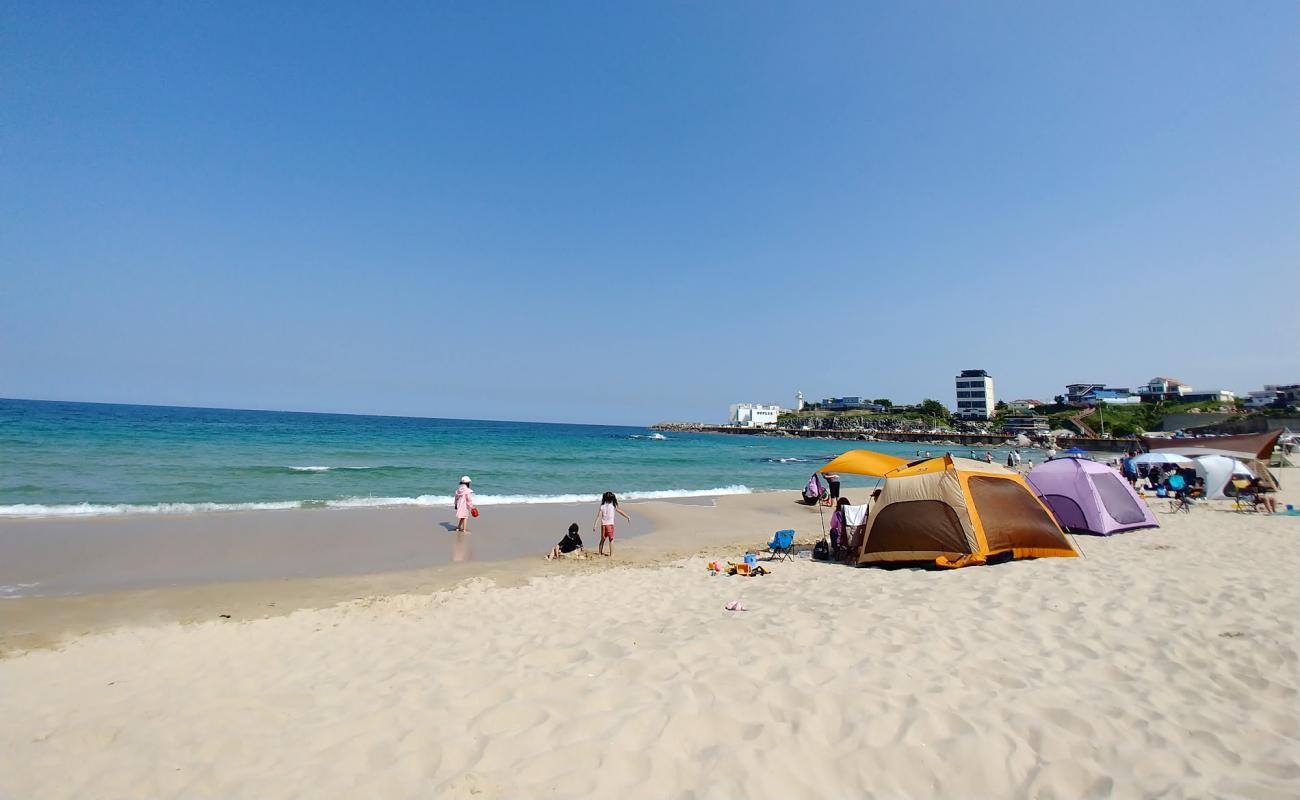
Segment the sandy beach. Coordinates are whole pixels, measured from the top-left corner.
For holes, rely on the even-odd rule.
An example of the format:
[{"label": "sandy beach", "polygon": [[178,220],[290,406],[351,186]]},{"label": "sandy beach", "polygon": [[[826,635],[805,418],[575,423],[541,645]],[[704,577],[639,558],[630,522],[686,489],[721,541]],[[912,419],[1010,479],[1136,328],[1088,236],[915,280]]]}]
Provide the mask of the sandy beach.
[{"label": "sandy beach", "polygon": [[[775,564],[765,578],[709,577],[706,561],[760,545],[776,528],[795,527],[804,541],[820,535],[817,513],[795,505],[793,493],[765,493],[692,504],[649,502],[628,505],[654,527],[619,543],[618,559],[510,559],[456,564],[416,563],[409,570],[310,577],[277,576],[0,602],[3,632],[0,796],[9,797],[830,797],[1294,797],[1300,790],[1297,636],[1300,518],[1235,513],[1220,501],[1177,516],[1153,501],[1162,528],[1102,538],[1077,537],[1086,558],[1027,561],[952,571],[853,569],[801,560]],[[1282,470],[1282,501],[1296,503],[1300,470]]]}]

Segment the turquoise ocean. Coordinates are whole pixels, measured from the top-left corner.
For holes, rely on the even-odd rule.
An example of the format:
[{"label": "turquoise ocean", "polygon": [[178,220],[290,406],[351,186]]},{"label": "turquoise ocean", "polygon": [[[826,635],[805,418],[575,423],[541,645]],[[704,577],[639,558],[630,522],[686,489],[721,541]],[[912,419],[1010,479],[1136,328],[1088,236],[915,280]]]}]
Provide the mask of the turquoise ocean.
[{"label": "turquoise ocean", "polygon": [[[863,446],[907,457],[916,455],[918,445],[712,434],[656,433],[649,428],[11,400],[0,400],[0,517],[59,517],[143,513],[186,513],[233,510],[414,505],[446,506],[461,474],[470,474],[480,505],[591,501],[608,489],[629,500],[799,489],[817,467],[845,450]],[[874,479],[845,476],[846,487],[875,485]],[[952,448],[953,455],[967,455],[970,449]]]}]

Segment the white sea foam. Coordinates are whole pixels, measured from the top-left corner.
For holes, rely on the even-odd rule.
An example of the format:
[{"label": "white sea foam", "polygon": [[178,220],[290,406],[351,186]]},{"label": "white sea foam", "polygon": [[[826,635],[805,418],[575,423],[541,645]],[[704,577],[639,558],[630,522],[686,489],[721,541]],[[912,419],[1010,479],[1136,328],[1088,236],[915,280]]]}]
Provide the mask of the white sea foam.
[{"label": "white sea foam", "polygon": [[0,506],[0,517],[64,517],[105,516],[135,514],[162,514],[179,515],[218,511],[283,510],[302,507],[303,503],[295,501],[280,502],[244,503],[166,503],[146,505],[142,504],[95,504],[87,503],[58,505],[22,504]]},{"label": "white sea foam", "polygon": [[[138,514],[159,515],[179,515],[227,511],[282,510],[322,506],[335,509],[404,506],[439,507],[452,505],[452,495],[422,495],[415,497],[355,497],[323,502],[295,501],[249,503],[167,503],[147,505],[141,504],[92,504],[88,503],[57,505],[23,504],[0,506],[0,517],[78,517]],[[475,505],[511,505],[597,502],[601,495],[592,494],[521,495],[475,495]],[[744,485],[731,486],[697,490],[679,489],[619,492],[622,500],[644,500],[748,494],[753,491]]]},{"label": "white sea foam", "polygon": [[0,585],[0,599],[15,599],[31,595],[32,593],[26,590],[34,588],[40,585],[39,583],[18,583]]},{"label": "white sea foam", "polygon": [[[332,508],[378,507],[407,505],[426,506],[449,506],[452,502],[452,495],[422,495],[414,498],[404,497],[358,497],[329,501],[325,505]],[[601,498],[600,494],[574,494],[537,495],[501,495],[475,494],[475,504],[481,506],[562,503],[577,503],[596,502]],[[619,497],[624,500],[645,500],[743,494],[748,494],[753,491],[744,485],[734,485],[725,487],[699,490],[674,489],[668,490],[619,492]]]},{"label": "white sea foam", "polygon": [[298,472],[310,472],[314,473],[331,471],[334,468],[326,466],[290,466],[289,469]]}]

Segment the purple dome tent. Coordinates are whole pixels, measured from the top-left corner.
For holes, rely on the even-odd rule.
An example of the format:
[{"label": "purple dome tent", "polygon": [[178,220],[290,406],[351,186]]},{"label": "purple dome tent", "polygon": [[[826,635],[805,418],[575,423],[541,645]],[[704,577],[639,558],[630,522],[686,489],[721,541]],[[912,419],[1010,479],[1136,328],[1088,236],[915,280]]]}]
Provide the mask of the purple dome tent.
[{"label": "purple dome tent", "polygon": [[1159,526],[1152,512],[1115,470],[1098,462],[1073,458],[1057,458],[1035,467],[1027,476],[1027,482],[1056,518],[1061,527],[1074,531],[1105,535],[1139,528]]}]

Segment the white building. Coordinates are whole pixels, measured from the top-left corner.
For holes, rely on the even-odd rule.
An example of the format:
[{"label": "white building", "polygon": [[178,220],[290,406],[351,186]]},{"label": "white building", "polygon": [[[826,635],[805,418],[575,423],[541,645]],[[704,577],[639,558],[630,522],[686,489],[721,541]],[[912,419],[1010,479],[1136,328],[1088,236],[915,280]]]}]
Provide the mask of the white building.
[{"label": "white building", "polygon": [[742,427],[768,427],[777,425],[780,409],[779,405],[766,405],[746,403],[730,405],[730,425]]},{"label": "white building", "polygon": [[1281,393],[1275,389],[1267,388],[1263,390],[1250,391],[1244,402],[1245,408],[1255,410],[1270,407],[1281,397]]},{"label": "white building", "polygon": [[964,370],[955,378],[956,394],[956,408],[954,416],[960,419],[991,419],[994,413],[995,401],[993,379],[984,369]]},{"label": "white building", "polygon": [[1276,403],[1283,406],[1295,405],[1297,400],[1300,400],[1300,385],[1296,384],[1282,385],[1265,384],[1262,390],[1250,391],[1244,405],[1249,409],[1256,410],[1272,406]]}]

